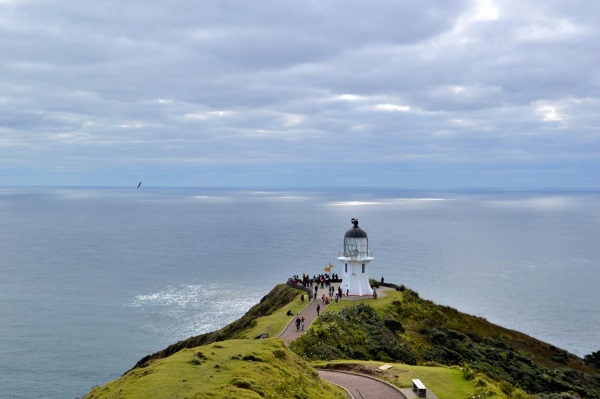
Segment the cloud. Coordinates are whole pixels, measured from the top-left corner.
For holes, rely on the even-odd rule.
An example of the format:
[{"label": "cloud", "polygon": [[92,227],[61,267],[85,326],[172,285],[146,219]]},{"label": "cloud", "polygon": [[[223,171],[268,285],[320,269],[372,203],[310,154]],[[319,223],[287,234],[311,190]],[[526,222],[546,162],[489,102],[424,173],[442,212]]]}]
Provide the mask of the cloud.
[{"label": "cloud", "polygon": [[410,110],[410,106],[400,105],[386,103],[384,104],[377,104],[372,107],[376,110],[385,111],[387,111],[406,112]]},{"label": "cloud", "polygon": [[[594,176],[571,165],[598,166],[599,116],[598,28],[595,19],[600,7],[591,1],[568,6],[559,2],[524,1],[396,1],[265,1],[260,3],[211,1],[195,2],[181,0],[152,4],[140,1],[88,3],[71,0],[0,1],[0,33],[0,164],[7,172],[0,175],[0,184],[11,184],[13,174],[31,175],[30,184],[54,183],[77,184],[90,169],[110,180],[113,173],[134,173],[160,166],[163,186],[171,184],[177,176],[199,173],[190,164],[215,169],[209,184],[228,180],[227,164],[261,171],[246,177],[256,184],[327,184],[338,181],[343,165],[356,169],[356,184],[371,184],[375,173],[379,184],[399,184],[402,168],[429,171],[421,176],[424,183],[439,181],[438,175],[451,168],[469,168],[468,182],[455,180],[453,184],[486,184],[490,162],[501,168],[514,162],[533,185],[548,168],[567,171],[556,175],[555,185],[571,185],[570,173],[589,177],[586,184],[597,184]],[[51,175],[60,165],[61,175]]]}]

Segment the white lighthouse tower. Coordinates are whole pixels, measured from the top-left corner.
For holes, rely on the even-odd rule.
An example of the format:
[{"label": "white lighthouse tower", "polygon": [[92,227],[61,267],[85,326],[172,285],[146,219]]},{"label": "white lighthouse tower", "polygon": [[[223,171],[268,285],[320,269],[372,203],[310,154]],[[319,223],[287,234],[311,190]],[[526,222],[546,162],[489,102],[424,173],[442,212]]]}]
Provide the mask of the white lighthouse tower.
[{"label": "white lighthouse tower", "polygon": [[369,262],[373,259],[372,254],[369,250],[367,233],[358,226],[358,220],[353,218],[352,221],[353,227],[345,233],[343,251],[338,252],[338,261],[343,263],[343,275],[341,286],[343,293],[353,296],[371,296],[373,292],[370,285],[369,278]]}]

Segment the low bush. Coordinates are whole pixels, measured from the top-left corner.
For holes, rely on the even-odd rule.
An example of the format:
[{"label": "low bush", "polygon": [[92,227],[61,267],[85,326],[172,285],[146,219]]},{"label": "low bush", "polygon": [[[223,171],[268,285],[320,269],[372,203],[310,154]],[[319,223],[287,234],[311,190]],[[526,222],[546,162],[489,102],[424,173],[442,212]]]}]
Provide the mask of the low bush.
[{"label": "low bush", "polygon": [[[350,359],[392,361],[402,362],[410,364],[416,364],[416,358],[407,344],[381,320],[374,309],[367,305],[359,304],[334,312],[325,313],[315,322],[309,331],[290,344],[291,349],[306,359],[315,360]],[[396,328],[401,327],[401,323],[397,324],[393,323]]]},{"label": "low bush", "polygon": [[589,365],[600,369],[600,350],[595,352],[594,352],[584,356],[584,362]]},{"label": "low bush", "polygon": [[405,330],[401,322],[395,319],[388,318],[384,320],[384,324],[386,328],[395,333],[395,332],[399,332],[401,333],[405,332]]}]

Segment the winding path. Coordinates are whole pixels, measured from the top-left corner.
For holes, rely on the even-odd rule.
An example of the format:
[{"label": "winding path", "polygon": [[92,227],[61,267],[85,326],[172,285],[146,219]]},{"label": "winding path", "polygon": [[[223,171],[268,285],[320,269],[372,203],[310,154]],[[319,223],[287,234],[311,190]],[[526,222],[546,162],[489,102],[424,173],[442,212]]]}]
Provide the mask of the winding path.
[{"label": "winding path", "polygon": [[[369,376],[352,373],[324,370],[318,371],[320,377],[327,381],[338,385],[344,388],[351,394],[354,399],[406,399],[408,395],[404,395],[399,389],[388,383]],[[279,337],[287,344],[301,335],[304,331],[297,331],[295,323],[296,317],[305,317],[305,330],[307,330],[312,323],[317,317],[317,304],[323,310],[328,306],[335,306],[335,301],[325,306],[320,299],[309,302],[305,308],[297,315],[291,319],[289,323]],[[344,298],[341,300],[350,300],[359,298]]]},{"label": "winding path", "polygon": [[327,381],[343,387],[356,399],[406,399],[406,396],[397,388],[381,380],[364,375],[342,372],[326,370],[318,370],[319,376]]}]

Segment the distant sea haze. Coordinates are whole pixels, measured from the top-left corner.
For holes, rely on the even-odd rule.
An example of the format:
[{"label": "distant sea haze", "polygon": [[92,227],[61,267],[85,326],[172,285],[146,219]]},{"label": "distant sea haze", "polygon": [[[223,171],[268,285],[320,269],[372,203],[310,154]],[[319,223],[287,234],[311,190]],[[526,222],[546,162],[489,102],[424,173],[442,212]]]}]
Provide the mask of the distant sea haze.
[{"label": "distant sea haze", "polygon": [[370,277],[408,286],[424,297],[532,336],[581,356],[600,349],[600,192],[596,190],[515,190],[445,191],[369,189],[295,190],[171,189],[134,186],[130,188],[0,188],[0,385],[2,398],[73,398],[120,376],[144,356],[185,338],[218,329],[242,315],[275,285],[298,273],[319,274],[330,263],[342,270],[336,259],[352,217],[357,218],[369,237],[369,248],[374,254]]}]

